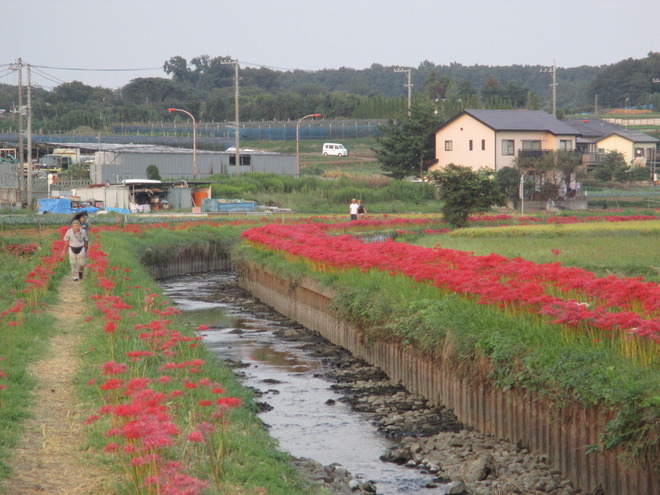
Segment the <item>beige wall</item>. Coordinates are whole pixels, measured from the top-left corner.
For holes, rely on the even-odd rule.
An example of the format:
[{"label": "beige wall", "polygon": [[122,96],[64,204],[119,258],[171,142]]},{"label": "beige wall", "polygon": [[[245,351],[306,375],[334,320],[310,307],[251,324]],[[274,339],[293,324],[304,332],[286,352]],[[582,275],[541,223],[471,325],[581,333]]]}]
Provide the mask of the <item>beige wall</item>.
[{"label": "beige wall", "polygon": [[[559,149],[561,140],[570,140],[569,150],[575,149],[575,136],[556,136],[550,133],[542,131],[506,131],[496,132],[468,115],[462,115],[452,123],[437,132],[435,138],[435,151],[437,163],[430,167],[429,171],[439,170],[451,163],[472,168],[474,170],[484,167],[499,170],[504,167],[513,165],[514,160],[522,146],[523,140],[536,140],[541,141],[541,149],[548,150],[554,150]],[[514,155],[502,155],[502,140],[514,140]],[[452,141],[452,151],[445,151],[445,141]],[[470,150],[470,141],[472,141],[472,150]]]},{"label": "beige wall", "polygon": [[616,151],[623,154],[625,160],[629,163],[635,158],[635,148],[644,148],[644,158],[653,155],[646,150],[656,148],[655,144],[651,143],[636,143],[617,135],[611,135],[597,142],[597,148],[602,150],[606,153],[612,151]]},{"label": "beige wall", "polygon": [[[481,167],[487,167],[494,168],[494,131],[467,115],[462,115],[452,123],[436,133],[436,158],[439,162],[429,170],[438,170],[451,163],[464,166],[468,166],[476,170]],[[445,141],[452,141],[452,151],[445,151]],[[471,139],[473,144],[472,151],[468,148]],[[485,150],[482,150],[482,140],[485,141]]]}]

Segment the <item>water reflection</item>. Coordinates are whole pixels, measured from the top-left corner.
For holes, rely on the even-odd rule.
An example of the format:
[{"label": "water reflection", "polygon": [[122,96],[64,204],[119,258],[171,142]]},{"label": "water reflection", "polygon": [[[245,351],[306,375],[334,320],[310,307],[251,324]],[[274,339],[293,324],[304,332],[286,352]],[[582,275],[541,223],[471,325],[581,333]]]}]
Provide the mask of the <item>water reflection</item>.
[{"label": "water reflection", "polygon": [[356,478],[375,481],[379,494],[444,494],[444,488],[424,488],[433,476],[378,460],[392,443],[377,432],[368,414],[353,412],[330,387],[331,383],[321,378],[322,361],[301,350],[300,343],[279,340],[272,332],[285,328],[273,313],[251,314],[241,308],[240,302],[212,302],[217,286],[233,282],[233,274],[218,274],[208,277],[185,277],[169,280],[161,284],[165,292],[195,325],[206,325],[204,341],[206,346],[223,359],[245,363],[243,384],[263,392],[263,400],[271,405],[272,409],[259,415],[269,427],[270,434],[278,440],[281,448],[295,456],[311,458],[325,465],[337,463],[349,470]]}]

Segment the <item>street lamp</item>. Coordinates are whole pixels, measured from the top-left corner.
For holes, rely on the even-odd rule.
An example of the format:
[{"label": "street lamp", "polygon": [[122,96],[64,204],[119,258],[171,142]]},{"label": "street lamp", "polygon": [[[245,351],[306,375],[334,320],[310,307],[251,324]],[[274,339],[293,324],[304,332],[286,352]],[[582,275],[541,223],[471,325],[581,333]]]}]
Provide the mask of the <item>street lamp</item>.
[{"label": "street lamp", "polygon": [[193,178],[196,179],[197,171],[196,145],[196,122],[194,117],[191,113],[187,111],[182,109],[172,108],[168,108],[168,112],[181,112],[187,115],[192,119],[193,125]]},{"label": "street lamp", "polygon": [[315,113],[317,114],[313,114],[307,115],[303,117],[297,122],[296,129],[296,176],[300,175],[299,174],[299,128],[302,121],[308,118],[316,117],[320,117],[322,115],[319,113]]}]

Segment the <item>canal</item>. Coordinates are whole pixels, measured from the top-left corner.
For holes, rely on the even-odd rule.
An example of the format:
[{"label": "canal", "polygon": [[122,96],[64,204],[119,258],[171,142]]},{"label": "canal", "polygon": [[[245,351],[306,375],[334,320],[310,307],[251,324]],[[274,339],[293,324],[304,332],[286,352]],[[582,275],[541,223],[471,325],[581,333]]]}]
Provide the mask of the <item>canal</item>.
[{"label": "canal", "polygon": [[279,337],[292,323],[266,306],[259,305],[257,311],[250,295],[236,288],[234,273],[219,273],[206,276],[186,276],[161,281],[161,286],[177,307],[195,325],[205,325],[204,344],[221,359],[241,364],[237,369],[242,384],[261,392],[260,400],[270,405],[259,416],[269,428],[270,434],[278,441],[281,449],[296,457],[309,458],[324,465],[339,464],[360,481],[372,481],[380,495],[424,493],[431,495],[445,494],[445,488],[434,484],[432,474],[381,461],[380,457],[393,446],[394,442],[380,433],[369,414],[353,411],[332,386],[333,382],[326,376],[327,360],[315,355],[303,343]]}]

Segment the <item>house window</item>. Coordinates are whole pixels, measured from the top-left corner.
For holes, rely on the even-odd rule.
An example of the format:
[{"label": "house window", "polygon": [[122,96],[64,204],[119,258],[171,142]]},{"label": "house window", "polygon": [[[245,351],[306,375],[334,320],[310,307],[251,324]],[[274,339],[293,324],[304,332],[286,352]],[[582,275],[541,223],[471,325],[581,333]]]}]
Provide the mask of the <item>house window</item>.
[{"label": "house window", "polygon": [[[245,165],[249,166],[251,163],[251,155],[242,155],[241,153],[240,158],[240,164],[241,166]],[[236,162],[235,155],[231,155],[229,158],[229,163],[231,166],[235,166]]]},{"label": "house window", "polygon": [[502,142],[502,155],[508,156],[512,156],[515,154],[514,150],[515,148],[515,144],[514,146],[515,141],[511,139],[511,140],[507,139],[503,139]]},{"label": "house window", "polygon": [[481,144],[481,149],[483,152],[486,148],[486,143],[485,139],[482,139]]},{"label": "house window", "polygon": [[523,140],[522,143],[522,149],[526,151],[539,151],[542,149],[540,140]]},{"label": "house window", "polygon": [[469,150],[472,151],[473,149],[473,140],[469,140]]},{"label": "house window", "polygon": [[565,150],[563,151],[570,150],[571,150],[571,141],[569,140],[560,140],[559,147],[560,150]]},{"label": "house window", "polygon": [[445,140],[445,151],[452,151],[453,149],[453,141],[451,140]]}]

